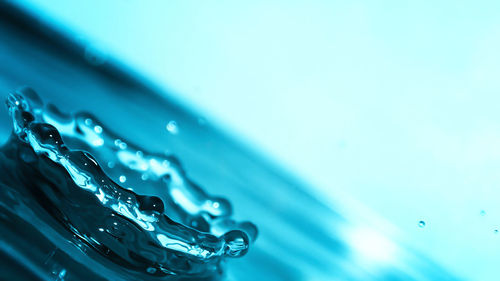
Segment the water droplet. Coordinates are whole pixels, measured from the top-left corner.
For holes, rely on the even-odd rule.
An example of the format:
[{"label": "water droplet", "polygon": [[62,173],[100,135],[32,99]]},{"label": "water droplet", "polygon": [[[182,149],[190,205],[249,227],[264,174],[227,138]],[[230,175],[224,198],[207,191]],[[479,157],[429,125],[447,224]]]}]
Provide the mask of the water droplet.
[{"label": "water droplet", "polygon": [[139,209],[144,210],[151,211],[155,211],[159,213],[163,213],[164,209],[164,204],[162,200],[158,197],[154,196],[139,196],[141,195],[137,196],[137,200],[139,203]]},{"label": "water droplet", "polygon": [[114,141],[114,145],[118,147],[123,150],[124,149],[128,148],[127,147],[127,144],[119,139],[117,139]]},{"label": "water droplet", "polygon": [[486,215],[486,211],[485,210],[481,210],[480,213],[481,216],[485,216]]},{"label": "water droplet", "polygon": [[172,120],[171,121],[170,120],[166,126],[167,131],[171,133],[172,134],[177,134],[178,132],[178,126],[176,122],[177,121]]},{"label": "water droplet", "polygon": [[244,232],[237,230],[231,230],[223,235],[222,237],[226,242],[226,254],[233,257],[236,257],[244,255],[248,250],[248,244],[249,242],[248,237]]},{"label": "water droplet", "polygon": [[124,183],[126,180],[126,176],[122,175],[119,177],[119,181],[122,183]]},{"label": "water droplet", "polygon": [[426,222],[422,220],[420,221],[419,221],[418,225],[420,228],[424,228],[426,226]]},{"label": "water droplet", "polygon": [[497,230],[496,228],[494,231],[494,234],[498,234],[499,232],[498,228]]},{"label": "water droplet", "polygon": [[115,166],[115,162],[111,161],[107,163],[107,166],[110,168],[114,168]]},{"label": "water droplet", "polygon": [[97,125],[94,127],[94,131],[98,134],[101,134],[103,130],[101,126]]},{"label": "water droplet", "polygon": [[149,177],[148,174],[145,173],[141,175],[141,179],[145,181],[148,180]]},{"label": "water droplet", "polygon": [[219,206],[220,206],[218,202],[213,202],[212,206],[214,207],[212,208],[219,208]]},{"label": "water droplet", "polygon": [[84,122],[85,122],[85,125],[90,126],[92,123],[92,119],[88,118],[86,118]]}]

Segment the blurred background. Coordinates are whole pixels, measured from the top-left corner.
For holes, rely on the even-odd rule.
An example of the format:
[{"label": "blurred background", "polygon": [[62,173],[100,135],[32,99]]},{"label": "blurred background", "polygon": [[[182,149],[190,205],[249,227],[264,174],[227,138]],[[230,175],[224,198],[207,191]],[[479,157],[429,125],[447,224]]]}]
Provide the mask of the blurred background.
[{"label": "blurred background", "polygon": [[164,1],[110,0],[102,1],[24,0],[11,1],[86,47],[95,64],[111,61],[146,79],[167,93],[168,97],[201,114],[200,122],[213,124],[309,186],[307,192],[346,218],[376,231],[376,235],[349,236],[361,255],[379,263],[393,263],[399,260],[393,242],[419,253],[463,280],[498,281],[500,257],[500,208],[499,200],[500,160],[500,79],[500,2],[496,1],[235,1]]}]

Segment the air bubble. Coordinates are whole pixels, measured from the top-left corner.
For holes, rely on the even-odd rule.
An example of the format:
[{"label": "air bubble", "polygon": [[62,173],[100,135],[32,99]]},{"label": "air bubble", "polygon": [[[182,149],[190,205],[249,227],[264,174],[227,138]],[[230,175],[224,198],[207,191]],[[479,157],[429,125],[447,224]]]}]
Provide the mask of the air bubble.
[{"label": "air bubble", "polygon": [[95,133],[100,134],[101,134],[103,130],[101,126],[97,125],[94,127],[94,129]]},{"label": "air bubble", "polygon": [[420,228],[424,228],[426,226],[426,222],[422,220],[420,221],[419,221],[418,225]]},{"label": "air bubble", "polygon": [[119,181],[122,183],[126,182],[127,178],[126,180],[126,176],[122,175],[119,177]]},{"label": "air bubble", "polygon": [[172,134],[177,134],[178,132],[178,126],[176,121],[172,120],[168,122],[166,126],[167,131],[171,133]]}]

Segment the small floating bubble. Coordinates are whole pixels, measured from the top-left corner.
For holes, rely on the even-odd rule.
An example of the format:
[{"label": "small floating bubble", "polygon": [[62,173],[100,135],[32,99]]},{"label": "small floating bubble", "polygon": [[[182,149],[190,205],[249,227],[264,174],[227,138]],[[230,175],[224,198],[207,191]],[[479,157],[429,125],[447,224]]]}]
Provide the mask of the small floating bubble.
[{"label": "small floating bubble", "polygon": [[172,120],[171,121],[170,120],[166,126],[167,131],[171,133],[172,134],[177,134],[178,132],[178,126],[176,122],[177,121]]},{"label": "small floating bubble", "polygon": [[86,118],[84,122],[86,124],[84,125],[90,126],[92,124],[92,120],[90,118]]},{"label": "small floating bubble", "polygon": [[98,134],[101,134],[103,130],[101,126],[97,125],[94,127],[94,131]]},{"label": "small floating bubble", "polygon": [[485,216],[486,215],[486,211],[485,210],[481,210],[480,213],[481,216]]},{"label": "small floating bubble", "polygon": [[146,174],[142,174],[141,177],[141,179],[145,181],[148,180],[149,176]]},{"label": "small floating bubble", "polygon": [[122,175],[119,177],[119,181],[122,183],[123,183],[127,180],[126,177],[127,176]]},{"label": "small floating bubble", "polygon": [[496,228],[494,231],[494,234],[498,234],[499,232],[498,228],[497,230]]},{"label": "small floating bubble", "polygon": [[422,220],[420,221],[419,221],[418,225],[420,228],[424,228],[426,226],[426,222]]},{"label": "small floating bubble", "polygon": [[127,148],[127,144],[119,139],[117,139],[114,141],[114,145],[118,147],[123,150]]},{"label": "small floating bubble", "polygon": [[115,166],[115,162],[111,161],[107,163],[107,166],[110,168],[114,168]]},{"label": "small floating bubble", "polygon": [[152,267],[148,267],[146,271],[151,274],[152,274],[156,273],[156,269]]}]

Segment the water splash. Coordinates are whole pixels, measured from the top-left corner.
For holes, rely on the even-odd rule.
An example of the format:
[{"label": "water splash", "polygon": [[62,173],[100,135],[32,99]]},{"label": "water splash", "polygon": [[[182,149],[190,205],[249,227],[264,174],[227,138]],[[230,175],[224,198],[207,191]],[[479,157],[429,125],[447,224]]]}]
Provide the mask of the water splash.
[{"label": "water splash", "polygon": [[[128,269],[156,276],[174,275],[179,276],[217,276],[221,274],[222,261],[227,257],[240,257],[246,254],[251,243],[257,238],[257,228],[250,222],[239,223],[231,219],[232,211],[230,203],[225,199],[208,195],[196,184],[188,178],[178,159],[173,156],[164,156],[147,152],[134,144],[125,142],[116,134],[110,131],[93,116],[85,113],[70,115],[60,112],[54,105],[43,107],[43,103],[33,90],[25,88],[9,96],[6,103],[13,122],[13,134],[10,140],[2,149],[4,161],[16,163],[17,168],[1,178],[2,183],[21,182],[20,186],[26,188],[49,213],[81,240],[95,249],[107,258]],[[127,185],[127,189],[116,182]]]}]

